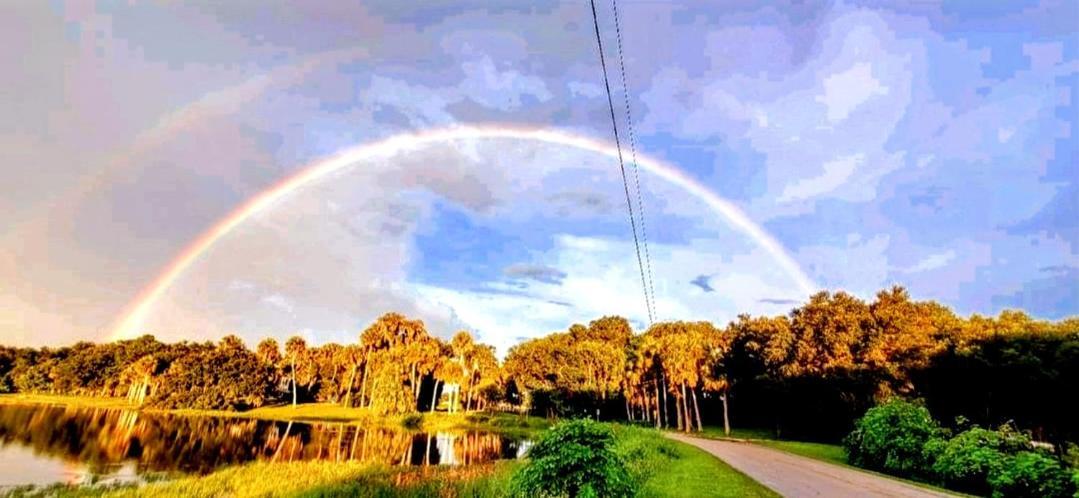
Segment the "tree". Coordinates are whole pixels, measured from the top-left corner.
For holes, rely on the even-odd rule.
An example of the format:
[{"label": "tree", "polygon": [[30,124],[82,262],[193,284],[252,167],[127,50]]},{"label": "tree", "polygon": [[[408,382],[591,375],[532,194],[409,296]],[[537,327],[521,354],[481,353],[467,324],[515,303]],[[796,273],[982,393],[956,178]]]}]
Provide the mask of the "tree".
[{"label": "tree", "polygon": [[286,354],[289,364],[292,392],[292,404],[294,408],[297,404],[298,399],[297,390],[297,376],[298,364],[302,364],[306,360],[307,350],[306,342],[302,337],[294,336],[288,339],[285,346]]}]

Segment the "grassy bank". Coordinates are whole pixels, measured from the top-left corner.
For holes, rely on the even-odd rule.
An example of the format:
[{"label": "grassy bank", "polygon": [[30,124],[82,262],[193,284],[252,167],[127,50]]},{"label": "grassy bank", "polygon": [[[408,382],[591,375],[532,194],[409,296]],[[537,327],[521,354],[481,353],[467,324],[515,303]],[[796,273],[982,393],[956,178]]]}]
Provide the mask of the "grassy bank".
[{"label": "grassy bank", "polygon": [[667,439],[657,430],[626,426],[615,426],[617,442],[616,450],[626,461],[634,478],[639,484],[638,496],[651,498],[680,497],[776,497],[775,493],[706,452],[690,445]]},{"label": "grassy bank", "polygon": [[77,408],[138,410],[143,412],[187,416],[223,417],[305,422],[341,422],[367,426],[403,428],[430,432],[462,430],[476,430],[521,435],[528,435],[549,426],[549,421],[543,418],[501,413],[451,413],[440,412],[395,416],[383,416],[373,413],[366,408],[344,407],[335,404],[319,403],[268,406],[242,412],[219,410],[203,410],[181,409],[167,410],[135,406],[123,398],[88,397],[38,394],[0,394],[0,404],[65,406]]},{"label": "grassy bank", "polygon": [[204,498],[228,496],[237,498],[274,497],[382,496],[387,497],[441,497],[446,496],[493,497],[502,496],[516,462],[511,462],[463,467],[434,466],[430,467],[396,468],[364,464],[310,461],[306,462],[276,463],[261,462],[227,468],[205,476],[192,476],[141,485],[97,486],[70,487],[62,485],[40,488],[16,489],[10,497],[48,497],[71,498],[187,497]]}]

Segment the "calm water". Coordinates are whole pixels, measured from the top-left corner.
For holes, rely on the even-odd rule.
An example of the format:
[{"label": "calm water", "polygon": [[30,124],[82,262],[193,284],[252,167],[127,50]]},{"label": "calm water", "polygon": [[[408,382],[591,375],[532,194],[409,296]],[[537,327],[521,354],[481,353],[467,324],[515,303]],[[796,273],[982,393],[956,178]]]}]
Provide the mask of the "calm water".
[{"label": "calm water", "polygon": [[24,484],[78,483],[109,481],[132,481],[149,472],[206,473],[224,466],[252,461],[288,461],[311,460],[375,462],[391,465],[462,465],[519,457],[526,448],[526,443],[496,434],[475,432],[424,434],[388,429],[367,429],[344,423],[295,423],[249,419],[146,414],[135,411],[36,406],[0,406],[0,489]]}]

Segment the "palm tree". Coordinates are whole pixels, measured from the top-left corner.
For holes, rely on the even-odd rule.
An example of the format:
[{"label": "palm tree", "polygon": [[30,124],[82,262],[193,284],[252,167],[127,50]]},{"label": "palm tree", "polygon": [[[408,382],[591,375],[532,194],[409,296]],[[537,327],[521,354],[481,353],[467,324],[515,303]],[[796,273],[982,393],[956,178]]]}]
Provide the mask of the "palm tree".
[{"label": "palm tree", "polygon": [[296,378],[297,364],[305,354],[307,350],[307,346],[305,340],[301,337],[297,336],[293,336],[285,343],[286,354],[290,363],[290,367],[292,390],[292,404],[294,408],[297,406],[298,397],[297,392],[297,382]]}]

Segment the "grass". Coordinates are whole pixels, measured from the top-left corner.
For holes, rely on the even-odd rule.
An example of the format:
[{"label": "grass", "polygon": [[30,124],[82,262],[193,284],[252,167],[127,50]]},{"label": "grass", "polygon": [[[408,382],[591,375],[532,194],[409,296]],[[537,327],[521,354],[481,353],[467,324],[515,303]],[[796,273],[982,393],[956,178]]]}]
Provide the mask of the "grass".
[{"label": "grass", "polygon": [[658,430],[616,425],[616,452],[625,459],[631,475],[638,484],[638,497],[688,497],[775,497],[775,493],[706,452],[690,445],[667,439]]},{"label": "grass", "polygon": [[226,496],[238,498],[259,497],[321,497],[346,496],[424,497],[467,496],[479,498],[501,496],[516,464],[511,462],[463,467],[434,466],[430,467],[396,468],[367,464],[309,461],[305,462],[277,463],[262,462],[230,467],[205,476],[192,476],[141,485],[91,486],[76,487],[61,485],[39,488],[24,488],[13,490],[11,497],[109,498],[150,497],[215,497]]},{"label": "grass", "polygon": [[759,444],[802,456],[839,465],[848,466],[847,459],[845,452],[841,446],[833,444],[795,441],[770,440],[755,441]]},{"label": "grass", "polygon": [[47,405],[97,409],[123,409],[138,410],[143,412],[187,416],[223,417],[305,422],[344,422],[367,426],[402,428],[429,432],[471,430],[494,432],[511,435],[526,436],[549,426],[549,422],[543,418],[503,413],[451,413],[439,412],[393,416],[380,416],[365,408],[348,407],[327,403],[308,403],[294,406],[286,404],[262,407],[242,412],[222,410],[168,409],[158,409],[134,405],[121,398],[92,397],[38,394],[0,394],[0,404]]}]

